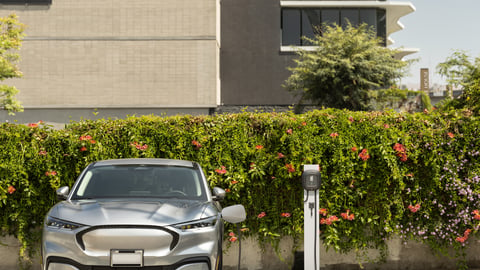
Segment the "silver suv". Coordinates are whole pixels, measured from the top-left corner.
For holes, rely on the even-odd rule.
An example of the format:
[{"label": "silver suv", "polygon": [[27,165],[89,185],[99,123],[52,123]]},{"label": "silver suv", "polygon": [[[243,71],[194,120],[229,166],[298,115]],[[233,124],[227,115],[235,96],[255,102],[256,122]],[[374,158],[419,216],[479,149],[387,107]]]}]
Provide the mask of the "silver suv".
[{"label": "silver suv", "polygon": [[91,164],[82,172],[70,192],[68,187],[63,187],[57,190],[57,196],[62,200],[51,209],[45,218],[42,243],[42,270],[103,270],[107,269],[178,270],[209,270],[222,268],[222,252],[223,220],[234,223],[244,221],[246,213],[242,205],[229,206],[222,210],[219,203],[225,196],[225,191],[214,187],[212,195],[203,172],[199,164],[190,161],[159,159],[119,159],[100,161]]}]

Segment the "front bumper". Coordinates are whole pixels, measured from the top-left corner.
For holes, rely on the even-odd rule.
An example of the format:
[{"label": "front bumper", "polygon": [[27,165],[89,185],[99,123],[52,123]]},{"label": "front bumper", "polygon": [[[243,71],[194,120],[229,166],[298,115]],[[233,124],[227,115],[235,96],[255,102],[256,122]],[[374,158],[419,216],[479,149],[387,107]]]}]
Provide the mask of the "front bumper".
[{"label": "front bumper", "polygon": [[[60,229],[46,226],[43,232],[42,250],[43,270],[109,270],[113,269],[128,270],[138,269],[145,270],[210,270],[215,268],[221,247],[220,221],[215,226],[188,230],[183,231],[172,227],[146,226],[131,225],[84,227],[73,230]],[[141,259],[135,259],[135,264],[118,266],[112,260],[113,251],[141,251]]]}]

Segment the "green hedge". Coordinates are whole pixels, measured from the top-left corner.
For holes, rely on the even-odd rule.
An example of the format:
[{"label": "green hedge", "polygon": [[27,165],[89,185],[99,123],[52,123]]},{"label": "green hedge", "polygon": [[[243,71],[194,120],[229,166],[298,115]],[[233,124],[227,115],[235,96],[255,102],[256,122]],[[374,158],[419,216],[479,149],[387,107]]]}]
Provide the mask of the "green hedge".
[{"label": "green hedge", "polygon": [[[62,130],[54,130],[43,124],[17,125],[5,123],[0,128],[0,223],[3,232],[17,236],[23,244],[22,253],[35,241],[35,236],[46,212],[56,202],[54,190],[63,185],[72,185],[81,170],[92,161],[111,158],[150,157],[195,160],[203,166],[211,186],[219,186],[229,191],[224,205],[240,203],[246,206],[247,218],[243,225],[245,233],[276,245],[281,236],[291,236],[300,241],[303,236],[303,192],[300,179],[303,164],[320,164],[323,183],[320,192],[321,222],[321,236],[326,246],[342,252],[375,248],[385,251],[385,240],[395,235],[405,240],[413,239],[428,243],[432,248],[444,252],[455,249],[460,262],[470,235],[476,234],[480,224],[480,189],[480,141],[479,120],[466,111],[401,114],[393,112],[354,112],[328,109],[299,115],[291,113],[247,113],[210,116],[133,117],[123,120],[103,120],[74,122]],[[227,226],[227,234],[233,229]]]}]

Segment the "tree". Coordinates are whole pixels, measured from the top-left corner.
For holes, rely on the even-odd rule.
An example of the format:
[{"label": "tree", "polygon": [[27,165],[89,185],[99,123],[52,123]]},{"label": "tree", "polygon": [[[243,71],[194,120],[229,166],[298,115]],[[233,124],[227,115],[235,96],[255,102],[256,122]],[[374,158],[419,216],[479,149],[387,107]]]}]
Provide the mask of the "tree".
[{"label": "tree", "polygon": [[300,49],[295,60],[296,66],[288,69],[293,72],[285,82],[284,87],[300,97],[299,105],[309,100],[315,104],[337,108],[345,108],[353,110],[368,110],[369,91],[381,88],[387,88],[404,75],[408,62],[393,58],[398,51],[381,46],[382,40],[376,37],[376,32],[365,24],[355,27],[349,24],[344,28],[336,25],[322,27],[314,39],[305,38],[315,46],[315,51],[309,51]]},{"label": "tree", "polygon": [[[0,81],[12,78],[18,78],[22,76],[22,74],[17,65],[19,58],[19,54],[14,51],[20,49],[24,33],[25,25],[19,22],[18,17],[14,14],[8,15],[10,16],[0,18]],[[20,103],[14,96],[19,92],[16,87],[7,85],[0,85],[0,106],[6,109],[11,116],[15,112],[23,111],[23,108]]]},{"label": "tree", "polygon": [[446,78],[448,84],[452,86],[463,88],[463,93],[458,100],[447,102],[446,105],[450,105],[456,108],[467,108],[477,113],[480,111],[480,56],[471,61],[469,56],[463,51],[456,51],[442,63],[438,64],[437,69],[438,73]]}]

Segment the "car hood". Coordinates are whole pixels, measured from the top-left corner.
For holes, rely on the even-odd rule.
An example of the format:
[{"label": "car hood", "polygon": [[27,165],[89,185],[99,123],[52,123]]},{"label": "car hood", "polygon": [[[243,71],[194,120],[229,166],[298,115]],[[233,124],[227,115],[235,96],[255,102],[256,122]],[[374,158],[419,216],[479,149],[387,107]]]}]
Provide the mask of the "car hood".
[{"label": "car hood", "polygon": [[117,200],[113,201],[89,200],[81,201],[64,201],[59,203],[50,211],[49,215],[55,218],[91,226],[108,225],[150,225],[163,226],[176,224],[204,218],[217,215],[217,211],[215,207],[211,202],[186,201],[172,201],[168,200],[162,201],[143,201]]}]

